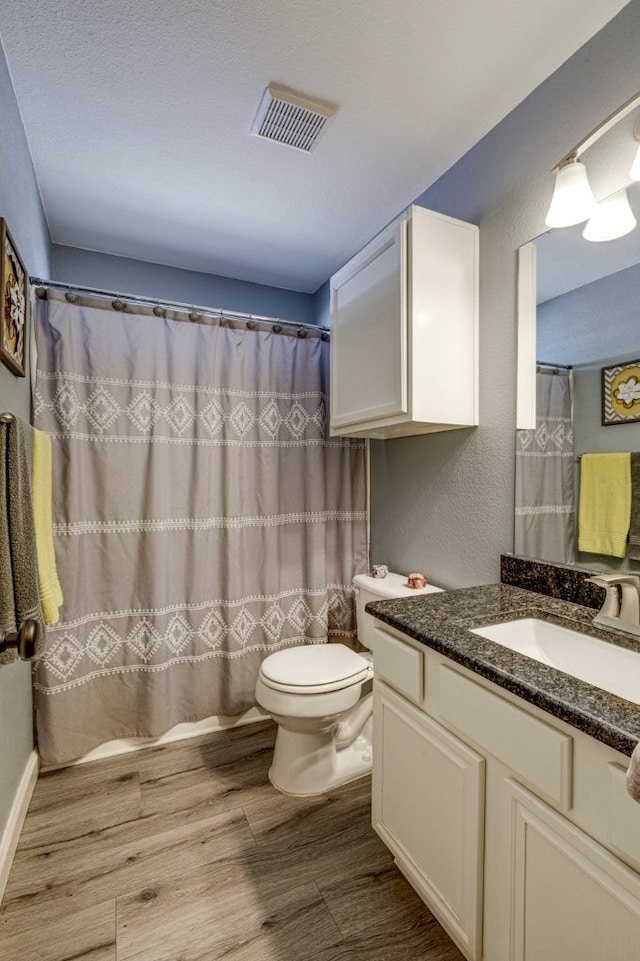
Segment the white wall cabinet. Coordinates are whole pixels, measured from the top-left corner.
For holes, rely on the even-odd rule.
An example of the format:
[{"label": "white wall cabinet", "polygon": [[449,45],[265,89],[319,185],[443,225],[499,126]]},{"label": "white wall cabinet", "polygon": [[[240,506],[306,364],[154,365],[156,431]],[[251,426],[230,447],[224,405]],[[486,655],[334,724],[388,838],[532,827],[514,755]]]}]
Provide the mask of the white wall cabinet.
[{"label": "white wall cabinet", "polygon": [[[640,807],[625,794],[624,773],[628,758],[383,624],[377,621],[373,647],[376,670],[374,685],[374,749],[372,823],[395,857],[399,867],[469,961],[636,961],[640,958]],[[405,664],[413,663],[422,675],[417,684],[396,668],[399,643],[410,652]],[[384,657],[387,643],[394,658]]]},{"label": "white wall cabinet", "polygon": [[331,278],[331,434],[383,438],[468,427],[478,425],[478,227],[412,205],[407,214],[389,226]]}]

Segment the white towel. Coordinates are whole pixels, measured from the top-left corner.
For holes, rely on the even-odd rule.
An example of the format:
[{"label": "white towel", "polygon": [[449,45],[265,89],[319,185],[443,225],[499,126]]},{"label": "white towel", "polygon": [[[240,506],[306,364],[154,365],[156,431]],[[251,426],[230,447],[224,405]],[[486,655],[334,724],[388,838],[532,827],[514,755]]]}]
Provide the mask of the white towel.
[{"label": "white towel", "polygon": [[636,802],[640,803],[640,742],[635,748],[632,754],[629,766],[626,775],[626,784],[627,790],[630,795]]}]

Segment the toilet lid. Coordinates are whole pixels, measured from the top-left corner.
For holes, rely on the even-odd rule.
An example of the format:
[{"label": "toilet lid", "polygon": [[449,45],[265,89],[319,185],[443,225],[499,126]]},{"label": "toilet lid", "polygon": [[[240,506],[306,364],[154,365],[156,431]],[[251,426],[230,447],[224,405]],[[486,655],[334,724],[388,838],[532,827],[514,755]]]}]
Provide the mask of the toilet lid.
[{"label": "toilet lid", "polygon": [[266,685],[311,692],[311,689],[338,689],[365,679],[372,672],[370,662],[341,643],[293,647],[277,652],[266,658],[259,670]]},{"label": "toilet lid", "polygon": [[426,594],[443,592],[441,588],[429,583],[423,588],[413,589],[408,586],[407,575],[401,575],[390,571],[386,578],[375,578],[371,575],[363,574],[354,575],[353,585],[370,593],[379,599],[407,597],[413,597]]}]

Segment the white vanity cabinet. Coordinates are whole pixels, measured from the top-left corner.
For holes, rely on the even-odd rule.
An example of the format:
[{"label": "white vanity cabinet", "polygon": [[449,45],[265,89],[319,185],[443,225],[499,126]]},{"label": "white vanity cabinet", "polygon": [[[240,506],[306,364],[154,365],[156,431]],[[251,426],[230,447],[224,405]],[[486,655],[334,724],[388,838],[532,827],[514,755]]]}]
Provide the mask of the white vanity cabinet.
[{"label": "white vanity cabinet", "polygon": [[[374,684],[374,748],[372,822],[375,829],[394,854],[398,866],[469,961],[632,961],[640,960],[640,807],[625,792],[624,777],[629,758],[378,621],[373,643],[376,674]],[[421,673],[417,682],[411,678],[411,666]]]},{"label": "white vanity cabinet", "polygon": [[331,312],[330,425],[332,435],[386,438],[478,425],[478,227],[412,205],[407,214],[389,226],[330,279]]}]

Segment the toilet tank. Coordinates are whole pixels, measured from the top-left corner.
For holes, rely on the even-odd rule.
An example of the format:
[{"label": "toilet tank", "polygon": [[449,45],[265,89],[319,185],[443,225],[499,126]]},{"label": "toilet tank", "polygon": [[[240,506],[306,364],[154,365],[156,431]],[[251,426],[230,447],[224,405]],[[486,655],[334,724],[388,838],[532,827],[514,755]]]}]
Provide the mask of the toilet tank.
[{"label": "toilet tank", "polygon": [[372,649],[371,634],[375,621],[373,617],[365,612],[365,605],[370,602],[387,599],[406,597],[414,597],[425,594],[442,592],[441,588],[428,583],[423,589],[413,589],[408,586],[406,575],[390,572],[385,578],[375,578],[367,574],[358,574],[353,578],[353,582],[356,599],[357,627],[358,639],[362,645],[368,649]]}]

